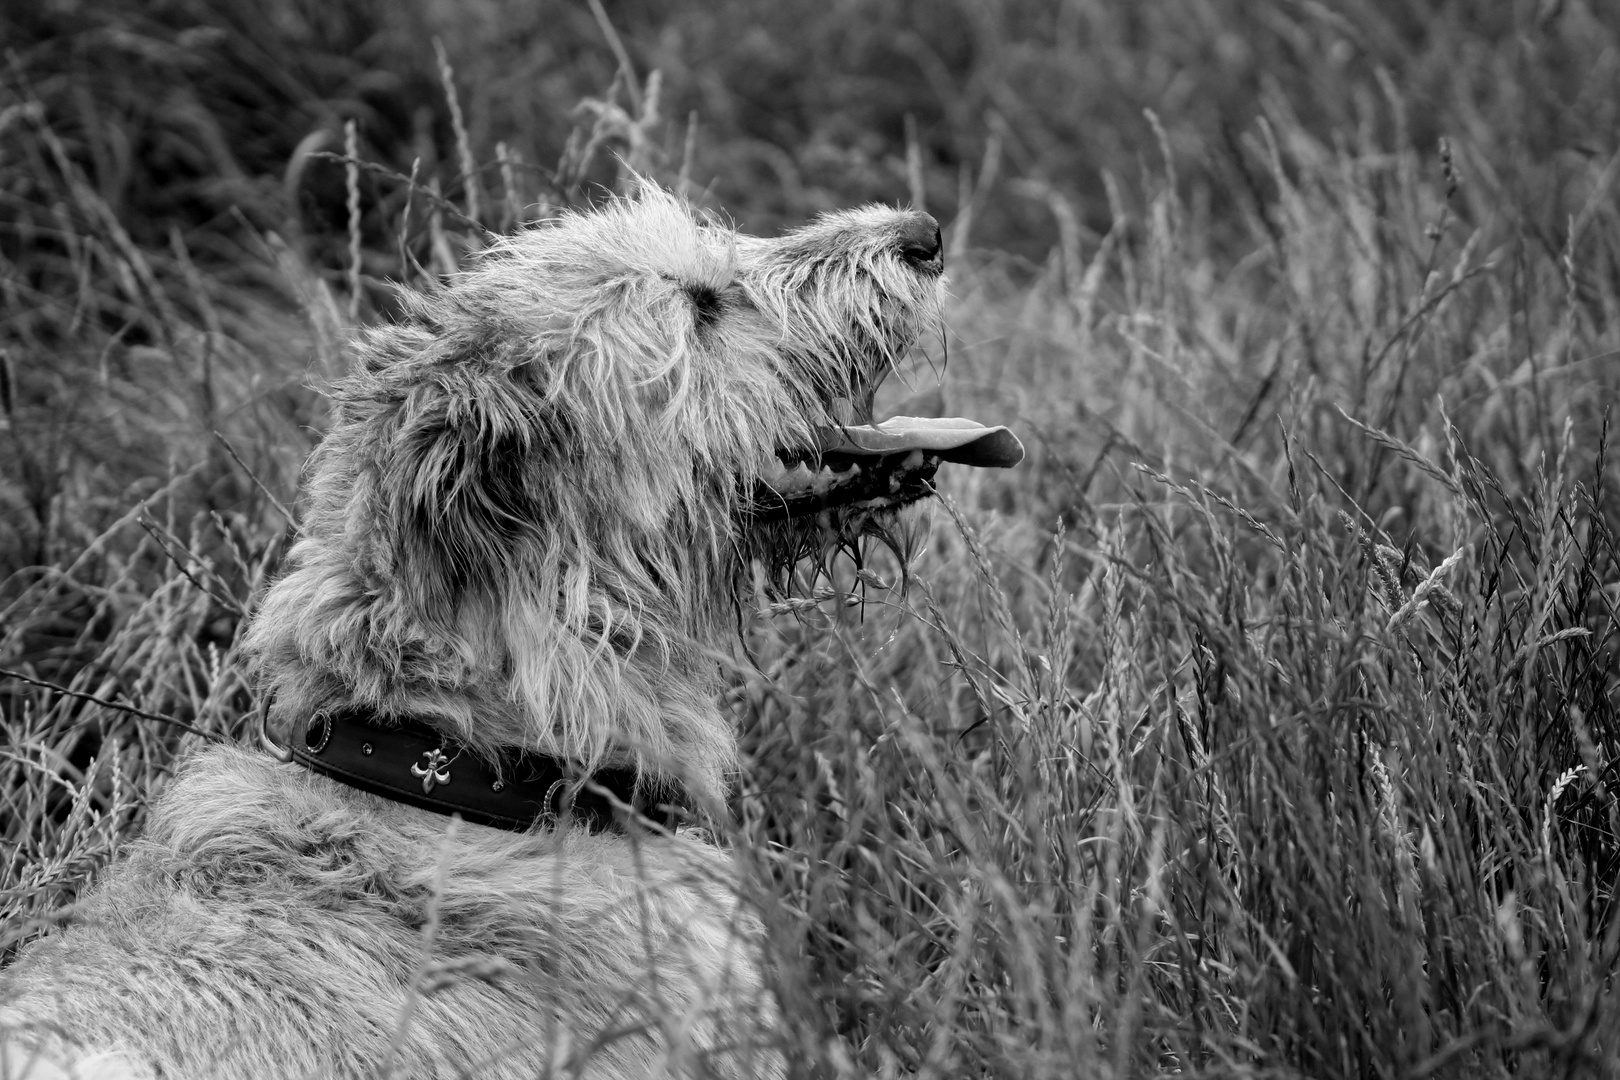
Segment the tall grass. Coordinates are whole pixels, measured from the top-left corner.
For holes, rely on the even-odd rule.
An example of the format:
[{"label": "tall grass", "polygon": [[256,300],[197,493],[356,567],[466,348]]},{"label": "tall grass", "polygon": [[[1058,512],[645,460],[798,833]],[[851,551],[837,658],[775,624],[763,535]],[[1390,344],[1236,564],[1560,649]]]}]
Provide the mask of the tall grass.
[{"label": "tall grass", "polygon": [[1617,503],[1607,410],[1619,383],[1614,29],[1584,5],[1144,4],[1111,9],[1014,3],[797,5],[301,5],[93,6],[71,26],[48,12],[8,16],[16,50],[0,83],[0,348],[0,792],[2,949],[36,936],[113,855],[181,752],[205,738],[238,738],[252,697],[233,656],[237,633],[295,526],[298,465],[321,429],[320,383],[342,372],[350,327],[391,315],[394,281],[427,288],[487,241],[643,170],[760,228],[864,197],[919,199],[946,222],[954,296],[943,353],[886,389],[890,407],[1014,422],[1032,453],[1018,471],[944,475],[928,544],[903,591],[893,566],[836,581],[842,596],[752,620],[726,702],[746,738],[733,841],[768,926],[793,1060],[804,1075],[1472,1077],[1617,1074],[1614,880],[1620,866]]}]

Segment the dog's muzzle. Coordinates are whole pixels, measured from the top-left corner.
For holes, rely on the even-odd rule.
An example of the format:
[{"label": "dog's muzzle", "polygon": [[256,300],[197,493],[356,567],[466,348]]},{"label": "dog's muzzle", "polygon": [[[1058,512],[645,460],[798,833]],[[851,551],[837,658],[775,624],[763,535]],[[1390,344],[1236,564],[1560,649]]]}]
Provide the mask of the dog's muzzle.
[{"label": "dog's muzzle", "polygon": [[317,711],[287,747],[270,739],[261,710],[261,741],[281,761],[297,764],[342,783],[399,802],[484,825],[516,831],[570,824],[582,825],[594,832],[623,829],[639,818],[671,831],[691,816],[685,793],[672,785],[657,786],[638,781],[636,769],[607,767],[588,774],[562,759],[508,747],[491,760],[426,724],[409,720],[387,722],[359,708]]}]

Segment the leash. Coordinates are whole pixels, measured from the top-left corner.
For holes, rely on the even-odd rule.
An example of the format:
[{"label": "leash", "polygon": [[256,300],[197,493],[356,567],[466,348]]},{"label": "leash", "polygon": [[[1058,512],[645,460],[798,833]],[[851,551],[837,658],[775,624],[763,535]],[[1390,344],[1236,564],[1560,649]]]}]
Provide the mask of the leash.
[{"label": "leash", "polygon": [[393,800],[479,824],[516,831],[571,822],[597,831],[623,830],[630,819],[639,815],[672,832],[689,814],[684,794],[678,787],[638,785],[636,769],[620,767],[601,769],[588,775],[564,759],[509,747],[498,752],[492,761],[457,740],[421,722],[405,719],[382,724],[374,712],[352,708],[317,711],[289,745],[277,744],[268,732],[268,693],[258,709],[261,744],[282,763],[294,763],[342,783]]}]

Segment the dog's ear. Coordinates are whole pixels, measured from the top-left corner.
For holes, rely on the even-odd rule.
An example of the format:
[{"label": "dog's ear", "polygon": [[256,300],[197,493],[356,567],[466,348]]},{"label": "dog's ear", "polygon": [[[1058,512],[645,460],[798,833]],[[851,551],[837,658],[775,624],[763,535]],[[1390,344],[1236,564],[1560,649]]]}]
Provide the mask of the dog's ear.
[{"label": "dog's ear", "polygon": [[567,445],[565,433],[557,430],[557,415],[526,381],[524,370],[471,360],[449,361],[432,355],[408,359],[374,375],[386,389],[381,414],[375,415],[370,456],[378,490],[383,542],[391,548],[393,579],[416,593],[425,610],[449,617],[464,594],[509,580],[522,550],[546,512],[541,470],[545,459]]}]

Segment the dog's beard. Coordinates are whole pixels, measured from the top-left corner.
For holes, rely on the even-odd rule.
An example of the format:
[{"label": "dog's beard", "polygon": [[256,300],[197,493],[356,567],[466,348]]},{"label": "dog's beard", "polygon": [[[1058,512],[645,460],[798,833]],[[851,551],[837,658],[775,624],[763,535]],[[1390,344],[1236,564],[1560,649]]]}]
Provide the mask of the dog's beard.
[{"label": "dog's beard", "polygon": [[[749,581],[751,585],[762,585],[768,599],[814,595],[818,581],[837,582],[835,570],[841,561],[856,572],[857,580],[873,581],[867,573],[877,552],[886,551],[893,556],[902,584],[923,534],[914,514],[902,513],[905,503],[886,506],[852,504],[828,506],[806,517],[784,517],[750,522],[742,536],[739,553],[743,568],[758,568],[762,579]],[[930,483],[909,503],[932,491]]]}]

